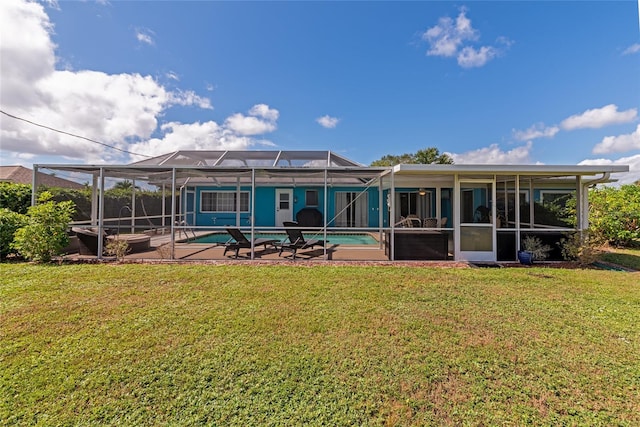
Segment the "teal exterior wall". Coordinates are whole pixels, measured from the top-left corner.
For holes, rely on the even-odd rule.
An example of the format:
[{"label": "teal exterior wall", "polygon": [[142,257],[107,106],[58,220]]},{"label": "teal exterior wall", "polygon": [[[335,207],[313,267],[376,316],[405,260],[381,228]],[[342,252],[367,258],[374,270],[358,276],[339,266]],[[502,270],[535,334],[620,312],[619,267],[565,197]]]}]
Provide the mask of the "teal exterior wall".
[{"label": "teal exterior wall", "polygon": [[[324,210],[324,186],[315,186],[295,187],[280,186],[276,187],[257,187],[255,197],[255,227],[271,227],[275,226],[276,189],[293,189],[293,221],[297,212],[306,207],[306,190],[316,190],[318,194],[318,206],[310,206],[321,212],[326,221],[331,221],[336,214],[335,209],[335,193],[349,191],[358,194],[364,190],[362,187],[328,187],[327,214]],[[193,202],[189,201],[187,208],[195,207],[195,226],[220,226],[231,225],[243,227],[250,227],[250,212],[241,212],[240,217],[240,223],[236,225],[236,212],[202,212],[201,195],[203,191],[221,191],[235,192],[237,187],[201,186],[195,188],[195,196]],[[377,187],[366,189],[368,201],[368,227],[379,227],[379,193]],[[251,192],[251,186],[241,186],[241,192]],[[251,195],[249,195],[249,203],[251,203]],[[335,225],[331,222],[330,227]]]}]

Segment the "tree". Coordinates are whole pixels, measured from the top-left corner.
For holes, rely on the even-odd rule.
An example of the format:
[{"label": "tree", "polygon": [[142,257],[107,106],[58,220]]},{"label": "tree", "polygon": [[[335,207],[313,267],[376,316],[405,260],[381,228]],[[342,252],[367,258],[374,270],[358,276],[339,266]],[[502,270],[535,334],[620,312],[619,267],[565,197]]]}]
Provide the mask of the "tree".
[{"label": "tree", "polygon": [[445,153],[440,154],[439,150],[433,146],[425,149],[418,150],[415,154],[409,153],[398,155],[386,155],[379,159],[371,163],[371,166],[393,166],[399,164],[454,164],[452,157]]},{"label": "tree", "polygon": [[[113,188],[113,189],[122,190],[127,190],[131,191],[133,188],[133,182],[129,180],[125,179],[124,181],[120,181],[115,184]],[[136,186],[136,190],[140,188]]]}]

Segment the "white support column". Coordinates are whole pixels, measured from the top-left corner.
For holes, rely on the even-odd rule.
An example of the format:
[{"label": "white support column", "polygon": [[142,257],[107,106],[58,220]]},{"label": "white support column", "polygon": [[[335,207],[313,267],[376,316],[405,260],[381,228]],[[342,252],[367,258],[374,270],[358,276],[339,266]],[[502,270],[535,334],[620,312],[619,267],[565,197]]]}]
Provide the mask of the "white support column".
[{"label": "white support column", "polygon": [[454,260],[458,260],[460,256],[461,225],[460,227],[461,220],[460,213],[460,209],[455,202],[457,201],[460,194],[460,186],[459,175],[455,173],[454,178],[454,188],[452,196],[451,194],[452,206],[453,221],[454,233]]},{"label": "white support column", "polygon": [[98,222],[99,204],[99,195],[98,190],[99,180],[99,176],[94,173],[92,177],[92,191],[91,214],[91,226],[97,226]]},{"label": "white support column", "polygon": [[529,179],[529,207],[530,213],[529,211],[530,216],[529,227],[531,229],[535,228],[535,220],[534,213],[535,201],[533,185],[533,179],[531,176]]},{"label": "white support column", "polygon": [[328,187],[327,183],[328,179],[328,173],[326,167],[324,170],[324,195],[323,208],[324,212],[323,217],[323,239],[325,243],[323,246],[323,256],[326,261],[327,259],[327,217],[328,197],[327,190],[328,192]]},{"label": "white support column", "polygon": [[[255,260],[255,235],[254,237],[255,231],[255,188],[256,190],[255,181],[255,169],[251,169],[251,191],[250,214],[250,219],[251,225],[250,223],[251,230],[250,228],[251,240],[251,260]],[[238,195],[238,201],[240,198]]]},{"label": "white support column", "polygon": [[[515,190],[515,216],[516,238],[516,255],[520,248],[520,234],[521,230],[520,215],[520,175],[516,175]],[[530,196],[530,202],[531,200],[531,194]]]},{"label": "white support column", "polygon": [[31,206],[35,206],[37,201],[37,188],[38,182],[37,178],[38,170],[38,165],[33,164],[33,169],[32,181],[31,200]]},{"label": "white support column", "polygon": [[131,206],[131,234],[135,234],[135,225],[136,209],[135,196],[136,192],[135,187],[135,179],[133,179],[132,181],[132,185]]},{"label": "white support column", "polygon": [[441,207],[442,202],[441,201],[442,193],[440,185],[439,184],[436,188],[435,201],[435,217],[436,217],[439,228],[442,228],[441,220],[442,216]]},{"label": "white support column", "polygon": [[172,169],[171,204],[171,249],[170,253],[171,253],[170,259],[175,260],[175,234],[176,212],[176,169],[174,166]]},{"label": "white support column", "polygon": [[497,241],[498,237],[497,228],[497,210],[496,201],[497,191],[496,187],[497,177],[494,173],[493,179],[491,195],[492,225],[492,229],[493,237],[492,235],[493,245],[493,260],[496,261],[497,259]]},{"label": "white support column", "polygon": [[576,178],[576,226],[581,232],[589,228],[589,201],[588,188],[582,184],[582,176],[578,175]]},{"label": "white support column", "polygon": [[383,178],[381,174],[378,178],[379,207],[378,206],[379,213],[378,211],[379,231],[379,249],[383,249],[383,233],[384,211],[384,202],[383,198],[384,194],[383,189]]},{"label": "white support column", "polygon": [[241,214],[240,209],[241,211],[240,194],[240,177],[236,177],[236,207],[235,205],[236,212],[236,225],[237,227],[241,227]]},{"label": "white support column", "polygon": [[98,259],[102,259],[103,247],[103,239],[102,237],[104,233],[104,186],[105,184],[104,169],[100,167],[100,183],[99,204],[98,227],[98,233],[97,256]]},{"label": "white support column", "polygon": [[163,183],[162,186],[162,200],[161,213],[162,217],[161,222],[162,233],[163,235],[165,231],[166,219],[166,200],[165,187],[165,183]]},{"label": "white support column", "polygon": [[391,171],[390,202],[390,229],[389,256],[390,260],[393,261],[395,260],[395,176],[393,168]]}]

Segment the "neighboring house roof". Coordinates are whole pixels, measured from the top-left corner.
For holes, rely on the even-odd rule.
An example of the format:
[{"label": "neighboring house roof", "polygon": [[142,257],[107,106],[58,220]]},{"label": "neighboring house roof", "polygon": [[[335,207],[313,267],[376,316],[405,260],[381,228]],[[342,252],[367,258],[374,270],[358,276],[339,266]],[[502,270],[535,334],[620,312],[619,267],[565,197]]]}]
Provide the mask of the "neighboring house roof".
[{"label": "neighboring house roof", "polygon": [[[33,180],[33,170],[22,166],[0,166],[0,182],[7,182],[23,184],[32,184]],[[76,182],[40,172],[38,172],[37,180],[39,185],[50,187],[58,187],[74,189],[81,189],[85,186]]]}]

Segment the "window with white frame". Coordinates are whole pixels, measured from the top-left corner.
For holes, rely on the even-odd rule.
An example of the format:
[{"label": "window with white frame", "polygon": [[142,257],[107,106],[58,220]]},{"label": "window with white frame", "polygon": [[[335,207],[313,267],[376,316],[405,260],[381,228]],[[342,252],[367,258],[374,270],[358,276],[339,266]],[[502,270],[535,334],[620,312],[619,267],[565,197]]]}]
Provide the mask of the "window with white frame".
[{"label": "window with white frame", "polygon": [[[200,195],[201,199],[200,208],[200,212],[236,212],[238,198],[238,193],[230,191],[202,191]],[[240,212],[249,212],[249,192],[240,192]]]}]

